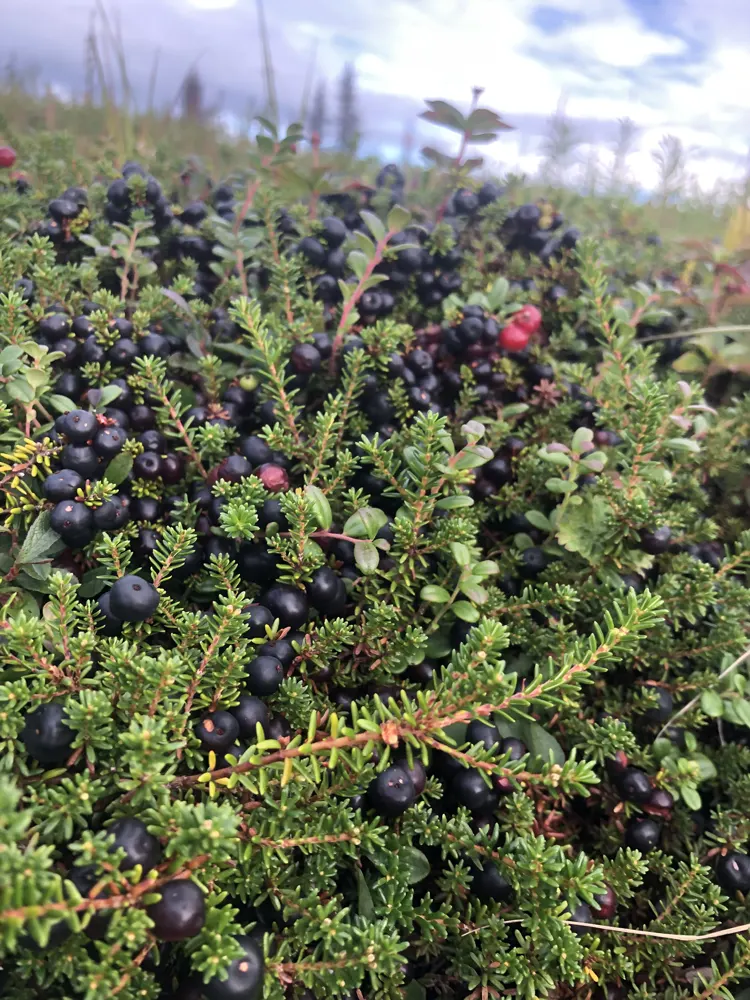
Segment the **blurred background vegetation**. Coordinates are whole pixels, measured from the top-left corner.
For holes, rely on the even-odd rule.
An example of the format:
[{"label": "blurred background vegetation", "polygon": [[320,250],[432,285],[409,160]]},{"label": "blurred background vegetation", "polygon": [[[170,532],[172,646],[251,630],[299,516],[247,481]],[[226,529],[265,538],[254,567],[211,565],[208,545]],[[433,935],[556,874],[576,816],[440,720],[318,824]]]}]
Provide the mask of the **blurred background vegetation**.
[{"label": "blurred background vegetation", "polygon": [[[9,63],[0,72],[0,144],[9,143],[18,153],[18,166],[41,196],[70,181],[71,175],[81,184],[117,175],[117,167],[132,157],[146,162],[160,177],[178,176],[188,162],[217,181],[243,170],[254,147],[258,114],[278,122],[274,63],[265,29],[262,0],[258,0],[258,22],[263,58],[261,95],[249,99],[245,118],[228,126],[220,104],[208,98],[197,66],[186,66],[184,79],[169,104],[156,107],[154,96],[159,58],[155,58],[147,100],[137,103],[117,22],[99,0],[92,10],[91,30],[82,43],[86,72],[86,92],[77,100],[66,100],[46,81]],[[749,212],[750,172],[744,182],[719,182],[710,192],[702,191],[690,173],[691,151],[674,135],[664,135],[651,155],[658,169],[658,186],[646,194],[633,183],[627,165],[640,133],[635,121],[621,119],[606,163],[596,151],[585,153],[562,99],[549,121],[542,148],[543,160],[536,176],[512,172],[496,178],[487,166],[475,171],[477,178],[502,180],[512,204],[543,198],[580,224],[616,238],[619,231],[651,230],[667,242],[690,240],[724,244],[734,251],[750,242]],[[350,64],[334,84],[318,79],[312,56],[307,84],[300,96],[298,117],[308,141],[298,151],[301,171],[323,168],[333,188],[354,180],[370,182],[381,165],[376,158],[359,156],[360,139],[356,72]],[[439,171],[421,162],[408,129],[403,140],[400,164],[407,177],[407,191],[428,203],[439,184]],[[319,149],[313,150],[309,140],[319,136]]]}]

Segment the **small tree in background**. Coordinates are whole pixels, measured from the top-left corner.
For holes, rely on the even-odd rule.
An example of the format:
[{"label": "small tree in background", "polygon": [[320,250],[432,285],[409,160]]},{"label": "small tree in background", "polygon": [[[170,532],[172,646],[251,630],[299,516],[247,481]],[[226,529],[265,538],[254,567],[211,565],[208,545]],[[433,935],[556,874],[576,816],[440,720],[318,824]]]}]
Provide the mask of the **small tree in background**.
[{"label": "small tree in background", "polygon": [[652,151],[652,158],[657,165],[658,173],[658,184],[655,194],[659,203],[664,206],[684,189],[687,179],[687,167],[688,153],[685,149],[681,140],[673,135],[669,134],[662,137],[656,150]]},{"label": "small tree in background", "polygon": [[634,121],[628,117],[617,119],[618,131],[613,146],[613,159],[610,174],[610,185],[613,192],[622,189],[628,182],[627,160],[632,153],[640,130]]},{"label": "small tree in background", "polygon": [[567,171],[575,161],[576,150],[581,141],[570,119],[565,112],[565,102],[562,98],[554,115],[549,119],[547,134],[542,142],[541,151],[544,158],[540,172],[542,182],[556,188],[563,185]]},{"label": "small tree in background", "polygon": [[197,69],[191,69],[185,76],[181,89],[181,97],[182,117],[194,122],[200,122],[205,119],[204,96],[203,84]]},{"label": "small tree in background", "polygon": [[356,103],[356,72],[353,64],[347,63],[342,73],[339,84],[338,146],[343,150],[352,153],[356,152],[359,139],[359,118]]},{"label": "small tree in background", "polygon": [[327,104],[326,81],[322,79],[318,84],[313,99],[309,120],[309,130],[311,134],[317,133],[321,141],[323,140],[327,121]]}]

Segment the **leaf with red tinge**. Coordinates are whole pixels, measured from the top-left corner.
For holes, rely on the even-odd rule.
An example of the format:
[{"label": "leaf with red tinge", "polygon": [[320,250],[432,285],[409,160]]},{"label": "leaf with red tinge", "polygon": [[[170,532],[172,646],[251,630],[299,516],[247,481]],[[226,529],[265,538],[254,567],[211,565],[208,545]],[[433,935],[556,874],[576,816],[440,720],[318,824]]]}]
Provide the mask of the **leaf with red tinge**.
[{"label": "leaf with red tinge", "polygon": [[469,140],[470,144],[486,144],[494,142],[499,138],[497,133],[486,133],[480,133],[472,134]]},{"label": "leaf with red tinge", "polygon": [[428,121],[451,129],[458,132],[463,133],[467,131],[468,125],[467,119],[463,116],[459,110],[447,102],[439,100],[434,100],[430,101],[426,101],[429,110],[421,113],[420,117]]},{"label": "leaf with red tinge", "polygon": [[422,148],[421,153],[425,158],[439,166],[448,166],[453,162],[453,158],[448,155],[437,150],[432,147],[427,146]]},{"label": "leaf with red tinge", "polygon": [[500,118],[498,114],[490,109],[484,108],[476,108],[470,115],[467,122],[469,131],[512,130],[514,127],[509,125]]}]

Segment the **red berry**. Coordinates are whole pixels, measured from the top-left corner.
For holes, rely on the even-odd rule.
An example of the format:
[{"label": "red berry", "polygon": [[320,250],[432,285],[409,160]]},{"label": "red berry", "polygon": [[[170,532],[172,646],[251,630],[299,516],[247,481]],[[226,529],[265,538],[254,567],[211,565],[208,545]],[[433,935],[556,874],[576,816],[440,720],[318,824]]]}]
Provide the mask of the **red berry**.
[{"label": "red berry", "polygon": [[527,304],[512,318],[512,323],[519,327],[529,335],[533,335],[540,327],[542,318],[540,310],[533,305]]},{"label": "red berry", "polygon": [[617,909],[617,899],[614,892],[610,886],[607,886],[604,893],[594,897],[594,915],[597,920],[610,920],[615,916]]},{"label": "red berry", "polygon": [[505,350],[512,352],[519,352],[524,350],[528,343],[530,336],[529,332],[523,329],[514,322],[510,322],[500,333],[498,339],[499,346]]},{"label": "red berry", "polygon": [[13,166],[16,160],[16,152],[11,146],[0,146],[0,168],[9,168]]},{"label": "red berry", "polygon": [[289,489],[289,478],[287,472],[282,467],[272,463],[265,463],[257,470],[257,474],[266,489],[272,492],[284,491]]}]

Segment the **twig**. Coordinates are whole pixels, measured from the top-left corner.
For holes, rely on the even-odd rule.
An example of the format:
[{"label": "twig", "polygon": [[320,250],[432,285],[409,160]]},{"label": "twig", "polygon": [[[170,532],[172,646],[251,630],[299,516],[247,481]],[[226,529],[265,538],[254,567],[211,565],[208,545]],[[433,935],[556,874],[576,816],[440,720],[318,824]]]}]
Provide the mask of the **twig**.
[{"label": "twig", "polygon": [[[564,922],[572,926],[581,927],[597,932],[613,932],[633,936],[688,942],[697,942],[713,940],[720,938],[744,933],[750,930],[750,923],[744,924],[696,935],[686,934],[673,934],[665,932],[658,932],[626,927],[620,927],[612,925],[590,923],[579,921],[568,920]],[[516,918],[504,921],[505,925],[525,923],[523,919]]]},{"label": "twig", "polygon": [[[660,738],[673,723],[692,709],[701,700],[702,692],[687,703],[664,724],[657,734],[656,739]],[[750,647],[745,652],[719,674],[715,681],[718,682],[722,680],[735,668],[750,658]]]}]

